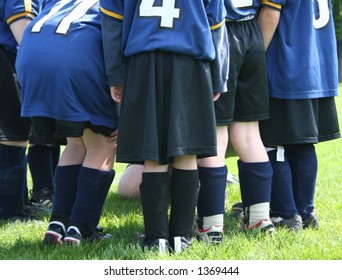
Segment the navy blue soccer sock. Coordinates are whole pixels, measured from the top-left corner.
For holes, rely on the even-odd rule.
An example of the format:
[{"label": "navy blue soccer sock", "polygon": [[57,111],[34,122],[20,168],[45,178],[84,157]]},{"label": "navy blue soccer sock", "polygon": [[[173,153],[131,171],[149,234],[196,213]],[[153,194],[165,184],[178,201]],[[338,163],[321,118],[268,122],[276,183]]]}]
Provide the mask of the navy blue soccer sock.
[{"label": "navy blue soccer sock", "polygon": [[182,170],[174,168],[172,169],[171,192],[171,209],[169,227],[170,238],[181,236],[189,238],[192,234],[195,211],[199,193],[199,187],[200,189],[198,170]]},{"label": "navy blue soccer sock", "polygon": [[204,217],[211,216],[219,214],[224,214],[225,193],[226,189],[226,184],[228,171],[226,165],[221,167],[213,168],[202,167],[198,167],[199,173],[200,185],[200,189],[197,206],[197,212],[199,217]]},{"label": "navy blue soccer sock", "polygon": [[241,196],[243,204],[244,210],[244,221],[245,225],[249,227],[261,220],[268,219],[270,215],[269,211],[269,207],[271,196],[272,170],[271,164],[269,161],[265,162],[259,162],[249,163],[238,160],[239,177],[240,185]]},{"label": "navy blue soccer sock", "polygon": [[23,192],[22,196],[24,201],[24,205],[28,205],[29,203],[29,192],[28,188],[27,171],[27,155],[25,158],[25,178],[24,183]]},{"label": "navy blue soccer sock", "polygon": [[310,213],[314,211],[314,199],[316,182],[318,166],[316,153],[315,148],[313,144],[299,144],[297,145],[287,145],[286,150],[290,164],[291,168],[293,185],[293,189],[297,210],[299,214],[304,220],[309,217]]},{"label": "navy blue soccer sock", "polygon": [[284,219],[288,219],[294,216],[297,212],[293,193],[292,184],[292,178],[290,166],[287,157],[285,153],[284,157],[284,161],[277,161],[277,150],[272,150],[268,152],[268,155],[273,169],[272,184],[271,201],[270,205],[271,211],[271,215],[278,216],[282,217]]},{"label": "navy blue soccer sock", "polygon": [[6,145],[0,144],[0,170],[4,170],[11,167],[16,166],[25,166],[26,164],[26,147],[22,147]]},{"label": "navy blue soccer sock", "polygon": [[30,170],[33,184],[32,188],[33,192],[38,191],[43,188],[46,187],[50,189],[54,189],[54,172],[55,166],[53,166],[52,151],[52,147],[40,145],[37,145],[29,147],[27,156],[29,168]]},{"label": "navy blue soccer sock", "polygon": [[55,183],[56,183],[55,190],[55,194],[52,212],[52,217],[51,215],[50,221],[58,220],[66,225],[70,217],[71,211],[75,201],[77,186],[78,175],[81,167],[81,163],[76,165],[59,166],[56,168]]},{"label": "navy blue soccer sock", "polygon": [[144,172],[142,175],[142,183],[140,184],[140,188],[142,207],[144,220],[144,224],[145,242],[149,243],[150,242],[156,239],[168,239],[169,231],[168,214],[169,192],[170,188],[169,183],[169,172]]},{"label": "navy blue soccer sock", "polygon": [[26,178],[26,147],[18,147],[0,144],[0,219],[5,219],[19,214],[18,211],[22,210],[24,196],[23,195],[25,190]]},{"label": "navy blue soccer sock", "polygon": [[51,151],[52,165],[53,176],[55,176],[57,166],[58,166],[59,161],[61,153],[61,150],[60,145],[58,145],[54,147],[51,147]]},{"label": "navy blue soccer sock", "polygon": [[272,168],[270,162],[264,162],[248,163],[238,160],[239,177],[241,194],[242,199],[244,207],[248,207],[255,204],[266,202],[270,202],[271,192]]},{"label": "navy blue soccer sock", "polygon": [[[83,228],[88,228],[88,226],[95,228],[98,224],[100,219],[104,204],[106,198],[111,185],[114,178],[115,174],[114,170],[108,171],[103,171],[96,169],[86,167],[82,166],[79,173],[77,184],[77,192],[75,201],[72,210],[70,218],[70,224],[75,225],[80,225],[85,227]],[[82,232],[82,228],[81,230],[83,237],[87,237],[88,233],[90,236],[93,232]]]}]

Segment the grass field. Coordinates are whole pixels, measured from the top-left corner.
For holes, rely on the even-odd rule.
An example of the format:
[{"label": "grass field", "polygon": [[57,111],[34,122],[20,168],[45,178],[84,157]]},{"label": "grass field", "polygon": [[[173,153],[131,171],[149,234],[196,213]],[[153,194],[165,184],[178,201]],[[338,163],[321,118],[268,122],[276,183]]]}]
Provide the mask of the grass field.
[{"label": "grass field", "polygon": [[[319,230],[307,229],[296,234],[280,228],[273,237],[266,236],[254,233],[243,233],[238,231],[239,223],[231,217],[230,209],[232,204],[240,200],[239,185],[235,184],[228,186],[229,199],[226,203],[225,227],[225,240],[221,245],[213,247],[195,241],[191,249],[176,255],[168,255],[160,256],[150,252],[142,252],[140,248],[129,244],[134,235],[143,231],[143,220],[139,200],[129,200],[119,197],[116,192],[118,180],[126,165],[121,164],[115,164],[116,176],[108,196],[100,223],[106,231],[113,234],[113,239],[97,244],[84,244],[78,247],[70,247],[58,246],[54,248],[43,246],[42,239],[48,223],[49,214],[41,215],[41,222],[16,223],[0,222],[0,260],[157,260],[295,260],[342,260],[342,219],[340,219],[342,212],[342,197],[341,193],[342,181],[341,177],[342,155],[342,139],[332,141],[316,145],[319,162],[315,204],[320,226]],[[236,162],[237,158],[229,158],[227,163],[230,172],[237,175]],[[342,97],[336,97],[340,126],[342,123]],[[342,85],[340,85],[340,96],[342,93]]]}]

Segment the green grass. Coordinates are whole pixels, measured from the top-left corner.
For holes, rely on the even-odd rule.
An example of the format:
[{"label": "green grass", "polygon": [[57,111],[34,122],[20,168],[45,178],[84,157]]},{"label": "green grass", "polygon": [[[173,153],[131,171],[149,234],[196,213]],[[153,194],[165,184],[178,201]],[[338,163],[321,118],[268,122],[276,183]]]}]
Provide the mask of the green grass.
[{"label": "green grass", "polygon": [[[160,256],[150,252],[142,252],[140,248],[130,245],[133,235],[143,232],[143,221],[140,202],[136,200],[129,200],[118,196],[116,191],[118,179],[125,168],[124,164],[115,164],[116,176],[108,196],[100,223],[106,230],[114,235],[113,239],[99,244],[84,244],[79,247],[71,247],[58,246],[54,248],[42,246],[42,238],[47,227],[49,215],[42,215],[40,223],[30,222],[26,223],[0,222],[0,260],[153,260],[157,259],[166,260],[342,260],[342,219],[341,172],[342,160],[341,139],[320,144],[316,146],[319,162],[315,204],[320,224],[319,230],[307,229],[296,234],[290,232],[284,229],[279,229],[273,237],[266,236],[254,233],[242,233],[238,231],[239,226],[238,222],[230,217],[230,211],[231,205],[240,200],[239,186],[236,184],[228,186],[229,198],[226,204],[225,227],[225,240],[220,246],[212,247],[195,241],[191,249],[176,255],[168,255]],[[237,174],[236,162],[237,158],[231,158],[226,160],[230,173]],[[339,114],[340,126],[342,123],[342,98],[337,96],[336,101]],[[340,85],[340,94],[342,94],[342,85]]]}]

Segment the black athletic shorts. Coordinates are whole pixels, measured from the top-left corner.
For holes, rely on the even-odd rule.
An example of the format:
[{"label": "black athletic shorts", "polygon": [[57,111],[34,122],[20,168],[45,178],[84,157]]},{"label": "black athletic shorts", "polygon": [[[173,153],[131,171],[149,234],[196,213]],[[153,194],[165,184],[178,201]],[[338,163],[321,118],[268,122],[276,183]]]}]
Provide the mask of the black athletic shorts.
[{"label": "black athletic shorts", "polygon": [[88,128],[94,132],[108,136],[113,132],[113,129],[108,127],[102,126],[95,126],[88,122],[76,122],[56,120],[51,118],[45,117],[32,117],[32,136],[29,142],[33,144],[47,145],[66,144],[66,137],[82,137],[85,129]]},{"label": "black athletic shorts", "polygon": [[306,99],[295,100],[291,99],[282,99],[270,98],[270,118],[259,123],[261,136],[264,144],[268,146],[277,145],[295,144],[312,143],[316,143],[340,138],[339,124],[334,97],[327,97],[329,98]]},{"label": "black athletic shorts", "polygon": [[156,161],[160,164],[172,163],[175,156],[194,155],[201,157],[215,156],[217,154],[212,82],[211,79],[210,62],[198,60],[192,57],[168,52],[144,53],[131,57],[129,61],[121,108],[118,133],[117,161],[129,163],[142,162],[146,160]]},{"label": "black athletic shorts", "polygon": [[266,63],[265,49],[262,35],[257,23],[254,19],[250,20],[237,22],[226,21],[226,25],[228,33],[230,53],[230,60],[228,86],[228,92],[221,94],[220,98],[215,103],[215,112],[217,125],[230,125],[233,121],[244,122],[257,121],[267,119],[269,115],[268,87]]},{"label": "black athletic shorts", "polygon": [[31,128],[31,122],[29,118],[23,118],[20,116],[21,106],[21,94],[14,69],[15,69],[15,63],[16,55],[6,51],[0,45],[0,141],[26,141],[29,139]]}]

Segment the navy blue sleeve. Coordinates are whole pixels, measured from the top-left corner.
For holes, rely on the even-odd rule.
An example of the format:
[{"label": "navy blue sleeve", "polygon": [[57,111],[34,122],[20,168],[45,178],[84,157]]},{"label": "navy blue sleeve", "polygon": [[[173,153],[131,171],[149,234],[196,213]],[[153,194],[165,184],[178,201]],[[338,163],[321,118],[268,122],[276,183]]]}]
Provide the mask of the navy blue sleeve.
[{"label": "navy blue sleeve", "polygon": [[106,71],[109,86],[115,86],[124,83],[124,76],[126,65],[126,60],[123,55],[122,46],[122,22],[114,19],[102,13],[101,16],[102,38],[103,42],[104,55]]},{"label": "navy blue sleeve", "polygon": [[229,69],[229,48],[228,37],[225,25],[224,23],[221,27],[212,31],[212,35],[216,53],[215,61],[214,59],[211,63],[212,74],[213,92],[216,93],[220,93],[227,92],[227,85]]}]

